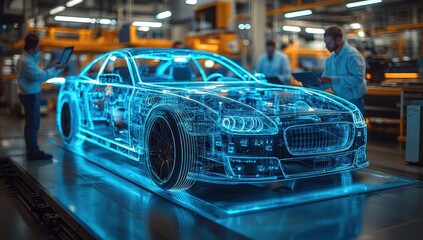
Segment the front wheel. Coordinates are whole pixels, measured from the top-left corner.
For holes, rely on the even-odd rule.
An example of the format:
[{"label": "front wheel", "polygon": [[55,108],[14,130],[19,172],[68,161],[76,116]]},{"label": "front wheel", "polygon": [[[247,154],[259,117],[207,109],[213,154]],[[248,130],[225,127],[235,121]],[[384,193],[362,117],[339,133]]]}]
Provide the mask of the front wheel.
[{"label": "front wheel", "polygon": [[149,175],[155,184],[164,189],[177,189],[182,190],[190,188],[194,184],[193,180],[188,179],[189,172],[193,170],[196,158],[196,144],[193,137],[187,133],[183,126],[183,115],[174,110],[169,110],[171,108],[157,107],[150,115],[146,123],[145,141],[145,145],[147,149],[147,168]]}]

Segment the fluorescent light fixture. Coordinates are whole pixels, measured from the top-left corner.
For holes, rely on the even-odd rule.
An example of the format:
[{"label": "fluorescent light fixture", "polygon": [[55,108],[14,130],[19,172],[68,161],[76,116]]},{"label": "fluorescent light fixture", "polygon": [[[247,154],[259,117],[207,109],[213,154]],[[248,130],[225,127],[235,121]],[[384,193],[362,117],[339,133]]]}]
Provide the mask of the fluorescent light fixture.
[{"label": "fluorescent light fixture", "polygon": [[97,22],[101,24],[106,25],[110,24],[112,25],[116,24],[116,20],[110,19],[100,19],[90,18],[80,17],[62,16],[55,16],[54,19],[56,21],[72,22],[79,23],[93,23],[93,24]]},{"label": "fluorescent light fixture", "polygon": [[138,27],[138,30],[144,32],[146,32],[150,30],[150,28],[148,27]]},{"label": "fluorescent light fixture", "polygon": [[95,19],[89,18],[77,17],[61,16],[56,16],[55,15],[54,20],[59,21],[71,22],[84,23],[92,23],[94,19],[94,23],[95,21]]},{"label": "fluorescent light fixture", "polygon": [[350,26],[352,29],[360,29],[361,28],[361,24],[359,23],[351,23]]},{"label": "fluorescent light fixture", "polygon": [[100,18],[99,23],[105,25],[111,24],[112,20],[108,19],[101,19]]},{"label": "fluorescent light fixture", "polygon": [[242,24],[242,23],[238,25],[238,29],[243,30],[247,30],[251,29],[251,25],[247,23],[246,24]]},{"label": "fluorescent light fixture", "polygon": [[131,24],[134,26],[139,27],[145,27],[158,28],[162,27],[163,24],[159,22],[155,22],[141,21],[135,21]]},{"label": "fluorescent light fixture", "polygon": [[66,7],[72,7],[78,4],[83,2],[83,0],[71,0],[66,3]]},{"label": "fluorescent light fixture", "polygon": [[365,37],[365,32],[363,31],[358,31],[357,34],[359,37]]},{"label": "fluorescent light fixture", "polygon": [[188,59],[185,57],[176,57],[172,60],[175,62],[180,63],[184,63],[188,62]]},{"label": "fluorescent light fixture", "polygon": [[64,6],[59,6],[55,8],[54,8],[49,11],[49,14],[52,15],[56,14],[65,10],[67,8]]},{"label": "fluorescent light fixture", "polygon": [[305,32],[312,34],[324,34],[325,32],[325,30],[320,28],[305,28]]},{"label": "fluorescent light fixture", "polygon": [[168,17],[172,16],[172,12],[170,11],[166,11],[159,13],[156,15],[156,19],[161,19],[170,18]]},{"label": "fluorescent light fixture", "polygon": [[379,3],[383,2],[381,1],[383,0],[364,0],[366,1],[362,1],[354,2],[346,4],[347,9],[348,8],[351,8],[363,6],[368,5]]},{"label": "fluorescent light fixture", "polygon": [[197,4],[197,0],[185,0],[185,3],[189,5],[193,5]]},{"label": "fluorescent light fixture", "polygon": [[294,32],[300,32],[301,30],[301,28],[296,26],[284,26],[281,28],[285,31]]},{"label": "fluorescent light fixture", "polygon": [[312,11],[310,10],[302,10],[300,11],[291,12],[284,14],[285,19],[286,18],[293,18],[303,16],[311,15],[312,13]]},{"label": "fluorescent light fixture", "polygon": [[206,60],[205,61],[205,67],[208,68],[213,68],[215,64],[216,63],[212,60],[208,60],[210,59]]}]

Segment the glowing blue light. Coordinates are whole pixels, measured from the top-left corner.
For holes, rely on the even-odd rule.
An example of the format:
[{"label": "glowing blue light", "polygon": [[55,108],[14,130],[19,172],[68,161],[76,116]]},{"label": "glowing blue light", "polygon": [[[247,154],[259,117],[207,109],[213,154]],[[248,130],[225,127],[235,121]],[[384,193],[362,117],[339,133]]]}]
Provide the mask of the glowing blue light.
[{"label": "glowing blue light", "polygon": [[351,103],[325,92],[299,87],[268,84],[258,79],[233,61],[217,54],[199,51],[179,49],[120,49],[101,55],[86,66],[78,76],[69,77],[64,81],[58,96],[57,111],[57,126],[64,143],[75,148],[86,141],[122,155],[132,160],[144,163],[153,182],[164,189],[187,189],[197,181],[228,184],[292,180],[361,168],[368,165],[365,153],[367,138],[366,124],[359,110]]}]

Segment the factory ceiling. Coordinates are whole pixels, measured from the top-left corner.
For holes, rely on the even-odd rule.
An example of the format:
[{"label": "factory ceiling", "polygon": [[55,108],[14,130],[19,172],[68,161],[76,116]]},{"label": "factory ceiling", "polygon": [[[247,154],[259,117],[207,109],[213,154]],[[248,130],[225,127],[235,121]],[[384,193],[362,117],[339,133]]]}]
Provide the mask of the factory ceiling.
[{"label": "factory ceiling", "polygon": [[[380,3],[363,7],[359,7],[352,9],[346,8],[345,4],[354,0],[266,0],[266,8],[269,28],[279,24],[285,24],[293,22],[309,25],[348,24],[352,22],[359,22],[367,27],[367,29],[376,29],[385,27],[389,25],[404,24],[416,24],[423,23],[423,1],[419,0],[384,0]],[[84,0],[83,2],[67,9],[61,14],[68,15],[91,16],[89,17],[100,18],[105,17],[126,20],[140,16],[153,18],[157,13],[168,9],[172,9],[179,0]],[[12,24],[15,22],[22,22],[26,19],[36,16],[42,16],[48,24],[50,18],[51,20],[50,10],[60,5],[64,5],[70,0],[3,0],[0,8],[1,20],[2,24]],[[245,15],[248,22],[251,7],[251,0],[235,0],[236,4],[235,11],[237,15]],[[301,17],[294,19],[285,19],[282,15],[288,11],[301,10],[309,8],[313,11],[312,15]]]}]

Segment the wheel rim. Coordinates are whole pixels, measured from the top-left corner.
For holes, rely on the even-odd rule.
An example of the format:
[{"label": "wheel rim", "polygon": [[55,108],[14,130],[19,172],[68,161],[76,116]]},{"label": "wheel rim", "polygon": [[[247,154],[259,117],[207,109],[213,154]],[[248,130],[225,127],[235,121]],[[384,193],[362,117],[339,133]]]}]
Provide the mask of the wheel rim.
[{"label": "wheel rim", "polygon": [[162,118],[158,118],[154,123],[150,135],[149,142],[149,157],[152,171],[159,182],[166,182],[171,176],[174,169],[175,159],[175,144],[172,131],[167,121]]},{"label": "wheel rim", "polygon": [[62,132],[65,137],[69,137],[71,130],[70,112],[69,104],[65,103],[62,108],[61,119],[61,126]]}]

